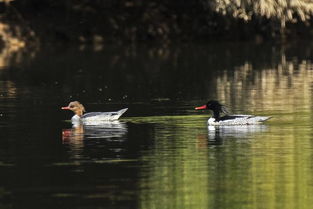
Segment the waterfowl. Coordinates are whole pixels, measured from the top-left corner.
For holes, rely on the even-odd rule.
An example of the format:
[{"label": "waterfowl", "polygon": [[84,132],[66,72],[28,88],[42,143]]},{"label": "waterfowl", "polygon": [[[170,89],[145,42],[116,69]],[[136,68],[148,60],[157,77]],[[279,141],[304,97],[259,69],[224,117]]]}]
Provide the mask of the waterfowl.
[{"label": "waterfowl", "polygon": [[212,117],[208,119],[208,125],[244,125],[259,124],[271,118],[272,117],[264,116],[244,115],[229,115],[229,113],[224,105],[220,104],[218,101],[214,100],[210,100],[205,105],[198,107],[194,108],[197,110],[201,110],[206,109],[213,111],[213,115]]},{"label": "waterfowl", "polygon": [[89,125],[95,125],[100,124],[104,122],[107,122],[117,120],[129,109],[125,108],[115,112],[96,112],[84,113],[86,112],[84,107],[80,102],[76,101],[72,101],[67,105],[69,106],[61,107],[61,109],[66,110],[70,110],[74,112],[75,114],[71,119],[72,123],[74,124],[81,123]]}]

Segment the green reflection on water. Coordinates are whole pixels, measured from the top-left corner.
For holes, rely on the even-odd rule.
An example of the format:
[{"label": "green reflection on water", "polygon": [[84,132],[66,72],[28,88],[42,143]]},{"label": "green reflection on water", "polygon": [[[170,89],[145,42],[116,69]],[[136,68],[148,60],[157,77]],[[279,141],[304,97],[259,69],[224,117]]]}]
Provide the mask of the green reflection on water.
[{"label": "green reflection on water", "polygon": [[271,121],[262,129],[227,129],[213,130],[213,134],[206,127],[207,115],[185,116],[166,116],[126,119],[135,122],[155,123],[154,139],[155,143],[153,148],[144,152],[142,159],[145,164],[142,169],[140,186],[141,190],[140,197],[140,208],[282,208],[310,208],[313,202],[313,198],[309,194],[313,193],[312,170],[312,162],[311,125],[310,111],[306,110],[295,114],[277,113],[270,111],[259,112],[263,115],[274,115]]}]

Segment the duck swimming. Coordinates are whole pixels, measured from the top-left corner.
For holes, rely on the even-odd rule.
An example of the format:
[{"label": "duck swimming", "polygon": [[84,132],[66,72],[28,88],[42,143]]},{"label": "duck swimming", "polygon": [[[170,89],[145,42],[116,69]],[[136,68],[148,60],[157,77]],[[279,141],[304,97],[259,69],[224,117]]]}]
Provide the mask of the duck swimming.
[{"label": "duck swimming", "polygon": [[[228,115],[229,113],[224,105],[220,104],[218,101],[214,100],[209,100],[206,105],[194,108],[197,110],[208,109],[212,111],[213,112],[213,116],[212,117],[208,119],[208,125],[245,125],[260,124],[265,121],[271,118],[272,117],[264,116],[244,115]],[[221,117],[221,114],[225,115]]]},{"label": "duck swimming", "polygon": [[100,124],[104,122],[107,122],[117,120],[129,109],[125,108],[115,112],[95,112],[85,113],[84,115],[85,109],[84,107],[80,102],[76,101],[72,101],[66,107],[62,107],[61,109],[66,110],[70,110],[74,112],[75,114],[71,119],[71,120],[73,124],[82,123],[88,125],[95,125]]}]

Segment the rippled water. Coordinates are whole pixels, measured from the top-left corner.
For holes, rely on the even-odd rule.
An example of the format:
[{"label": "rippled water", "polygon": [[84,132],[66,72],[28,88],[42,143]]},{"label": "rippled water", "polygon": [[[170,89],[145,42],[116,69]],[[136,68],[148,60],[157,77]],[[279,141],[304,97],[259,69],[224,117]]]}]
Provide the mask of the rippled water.
[{"label": "rippled water", "polygon": [[[285,47],[261,45],[220,43],[208,45],[196,45],[168,48],[140,47],[136,48],[108,47],[101,51],[83,50],[72,48],[64,50],[47,48],[38,54],[4,63],[0,73],[0,176],[0,208],[163,208],[235,208],[311,208],[313,187],[312,99],[313,68],[311,62],[312,49],[308,43]],[[205,104],[208,99],[218,99],[235,113],[266,115],[274,117],[264,125],[252,126],[207,127],[206,122],[210,113],[203,111],[195,111],[193,107]],[[109,111],[129,107],[128,111],[120,121],[99,126],[72,127],[69,120],[73,114],[59,110],[61,106],[67,105],[69,100],[80,100],[88,111]]]}]

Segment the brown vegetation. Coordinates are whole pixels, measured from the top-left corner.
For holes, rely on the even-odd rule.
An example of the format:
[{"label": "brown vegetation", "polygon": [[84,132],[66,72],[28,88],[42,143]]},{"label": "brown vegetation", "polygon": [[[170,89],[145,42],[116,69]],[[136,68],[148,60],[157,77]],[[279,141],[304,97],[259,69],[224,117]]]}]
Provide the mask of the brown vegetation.
[{"label": "brown vegetation", "polygon": [[[304,37],[310,37],[312,32],[310,27],[313,10],[313,2],[306,0],[227,0],[171,1],[166,0],[156,1],[122,0],[118,1],[108,0],[103,1],[75,0],[31,0],[27,1],[13,0],[0,0],[3,9],[0,21],[16,31],[17,26],[24,39],[30,40],[36,35],[43,42],[60,42],[67,43],[72,42],[101,44],[108,41],[118,43],[122,42],[155,41],[166,43],[174,41],[224,39],[241,40],[256,40]],[[5,42],[10,43],[14,39],[6,39],[8,33],[0,35]]]}]

